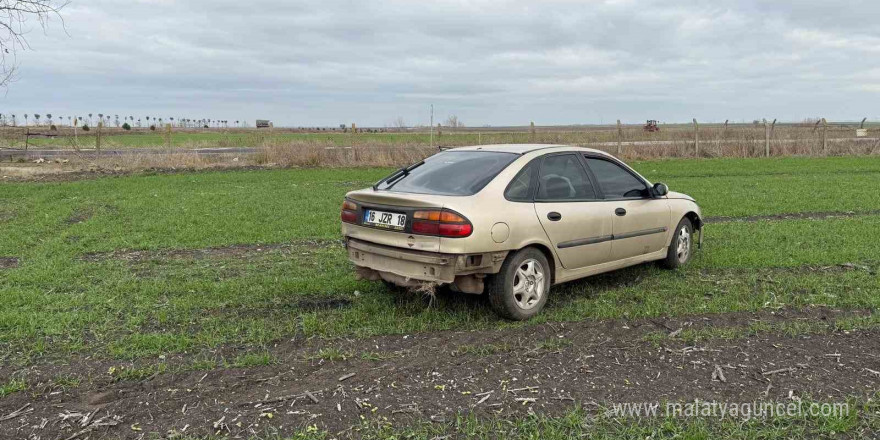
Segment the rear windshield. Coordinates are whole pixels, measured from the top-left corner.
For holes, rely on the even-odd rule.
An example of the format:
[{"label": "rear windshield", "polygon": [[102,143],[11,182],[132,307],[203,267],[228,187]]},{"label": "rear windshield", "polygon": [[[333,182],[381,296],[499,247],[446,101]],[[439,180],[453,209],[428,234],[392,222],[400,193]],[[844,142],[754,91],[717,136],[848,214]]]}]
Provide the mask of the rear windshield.
[{"label": "rear windshield", "polygon": [[510,153],[477,151],[449,151],[437,154],[427,159],[420,165],[414,167],[404,176],[394,177],[379,185],[379,189],[398,192],[440,195],[466,196],[475,194],[483,188],[499,173],[520,155]]}]

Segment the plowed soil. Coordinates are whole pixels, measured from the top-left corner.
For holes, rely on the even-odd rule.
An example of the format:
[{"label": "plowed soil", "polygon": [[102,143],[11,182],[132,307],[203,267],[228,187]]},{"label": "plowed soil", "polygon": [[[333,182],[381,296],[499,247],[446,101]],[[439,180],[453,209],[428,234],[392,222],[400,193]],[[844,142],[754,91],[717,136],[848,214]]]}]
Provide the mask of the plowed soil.
[{"label": "plowed soil", "polygon": [[[34,367],[26,371],[31,388],[0,399],[0,438],[67,438],[97,420],[116,425],[95,427],[78,438],[139,438],[185,432],[191,435],[225,434],[244,437],[265,433],[269,426],[284,432],[312,424],[344,437],[365,418],[385,417],[397,426],[421,419],[442,422],[463,411],[480,415],[559,414],[576,404],[589,409],[610,403],[707,400],[742,402],[810,397],[819,401],[872,396],[880,387],[880,331],[840,332],[786,336],[768,333],[741,339],[714,340],[692,346],[674,337],[678,328],[743,327],[755,322],[831,321],[854,314],[818,308],[809,310],[697,316],[675,319],[544,324],[481,332],[443,332],[348,340],[296,340],[279,342],[271,351],[279,360],[278,364],[241,369],[223,369],[157,374],[142,381],[113,381],[107,370],[120,362],[82,358],[65,363]],[[92,378],[69,389],[48,385],[53,377],[74,373]],[[322,349],[351,354],[345,359],[331,361],[313,354]],[[648,342],[644,335],[658,331],[673,335],[658,342]],[[184,365],[193,355],[184,355],[165,360],[169,366]],[[4,416],[18,410],[20,415],[4,420]]]}]

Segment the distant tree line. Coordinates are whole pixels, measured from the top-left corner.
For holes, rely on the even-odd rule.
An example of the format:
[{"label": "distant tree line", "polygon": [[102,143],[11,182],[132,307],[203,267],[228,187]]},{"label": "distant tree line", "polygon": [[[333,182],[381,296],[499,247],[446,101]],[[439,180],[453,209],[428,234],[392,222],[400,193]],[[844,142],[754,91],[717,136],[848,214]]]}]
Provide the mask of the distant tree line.
[{"label": "distant tree line", "polygon": [[9,114],[0,114],[0,126],[44,126],[53,127],[94,126],[101,122],[107,127],[127,128],[138,127],[148,127],[154,130],[158,127],[162,127],[166,124],[170,124],[175,127],[186,128],[229,128],[231,123],[233,127],[247,126],[244,122],[239,120],[231,121],[223,119],[170,117],[147,116],[139,117],[114,114],[90,113],[81,116],[77,115],[62,116],[49,113],[42,114],[38,113],[25,113],[20,115],[11,113]]}]

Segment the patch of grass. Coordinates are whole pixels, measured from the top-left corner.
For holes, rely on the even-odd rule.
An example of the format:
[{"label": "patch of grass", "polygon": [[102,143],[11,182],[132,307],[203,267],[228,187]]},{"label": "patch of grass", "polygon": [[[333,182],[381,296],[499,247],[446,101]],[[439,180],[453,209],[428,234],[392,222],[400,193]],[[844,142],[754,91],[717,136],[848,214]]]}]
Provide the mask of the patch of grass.
[{"label": "patch of grass", "polygon": [[20,379],[12,379],[7,382],[3,384],[0,384],[0,399],[14,393],[26,390],[27,388],[27,384],[24,380]]},{"label": "patch of grass", "polygon": [[843,175],[876,173],[880,172],[880,160],[870,157],[827,157],[821,158],[799,157],[749,158],[681,159],[653,160],[636,160],[628,163],[650,180],[678,178],[703,177],[715,178],[722,177],[740,177],[796,175],[800,176],[815,175]]},{"label": "patch of grass", "polygon": [[[430,309],[420,297],[393,295],[377,282],[356,281],[339,240],[338,205],[346,191],[368,185],[387,173],[388,169],[309,170],[244,171],[122,177],[63,183],[0,183],[0,208],[17,214],[4,225],[17,233],[0,235],[0,255],[18,255],[27,264],[0,272],[0,352],[9,353],[4,361],[21,365],[83,352],[122,359],[140,359],[231,344],[249,350],[292,335],[312,337],[359,337],[451,329],[468,330],[516,327],[551,321],[693,315],[821,305],[837,308],[876,309],[880,304],[880,283],[876,274],[880,240],[871,239],[872,231],[880,230],[880,216],[715,224],[706,227],[705,247],[684,270],[668,272],[646,264],[554,287],[546,310],[529,323],[512,323],[496,318],[482,297],[440,294]],[[637,168],[684,181],[680,191],[693,194],[711,188],[703,206],[705,215],[747,214],[762,215],[790,209],[819,210],[880,209],[873,187],[880,161],[876,158],[833,158],[825,159],[667,161],[641,162]],[[247,251],[210,250],[137,259],[113,258],[86,260],[82,256],[96,252],[211,248],[247,244]],[[822,191],[838,191],[821,197],[801,197],[805,182],[795,179],[802,168],[823,179]],[[758,181],[766,203],[756,203],[737,187]],[[687,177],[693,169],[728,172],[723,177]],[[836,266],[850,261],[874,270],[842,269]],[[70,217],[89,211],[88,221],[70,223]]]},{"label": "patch of grass", "polygon": [[[369,415],[350,433],[343,434],[340,438],[358,438],[366,440],[382,440],[401,439],[422,440],[452,438],[503,439],[534,439],[565,440],[579,438],[629,440],[689,439],[693,440],[718,438],[744,440],[759,440],[779,438],[798,440],[856,438],[865,438],[880,430],[878,399],[851,399],[841,402],[826,402],[804,399],[804,408],[823,403],[845,405],[847,412],[828,416],[813,416],[807,411],[802,415],[792,416],[775,414],[764,417],[679,417],[662,415],[666,404],[661,402],[659,415],[636,418],[618,417],[607,412],[607,408],[591,411],[575,407],[558,415],[530,414],[519,417],[500,415],[481,416],[473,412],[459,414],[450,421],[441,423],[420,419],[395,424],[381,415]],[[296,428],[292,434],[283,435],[275,434],[251,437],[254,440],[324,440],[332,436],[315,424]],[[198,440],[221,440],[227,437],[207,436]],[[196,438],[183,436],[178,438],[192,440]]]},{"label": "patch of grass", "polygon": [[762,321],[752,322],[748,326],[738,327],[705,327],[697,329],[684,329],[674,338],[670,337],[668,332],[652,332],[644,336],[644,340],[658,343],[663,341],[678,340],[688,343],[695,343],[713,339],[738,339],[770,333],[788,336],[795,336],[807,334],[840,331],[867,330],[880,328],[880,314],[874,313],[869,315],[845,317],[831,322],[819,322],[795,320],[772,323]]},{"label": "patch of grass", "polygon": [[551,338],[540,342],[535,348],[536,350],[555,351],[560,350],[564,348],[568,347],[572,345],[572,341],[565,338]]},{"label": "patch of grass", "polygon": [[704,252],[695,254],[695,266],[716,268],[787,267],[808,265],[829,266],[850,262],[864,262],[876,269],[874,262],[880,254],[880,240],[866,239],[868,231],[880,231],[880,215],[850,218],[837,218],[821,220],[801,220],[769,221],[757,223],[732,223],[708,225],[704,232]]},{"label": "patch of grass", "polygon": [[275,356],[268,352],[262,352],[260,353],[247,353],[239,355],[230,363],[225,364],[227,368],[246,368],[258,366],[265,366],[274,365],[279,362]]},{"label": "patch of grass", "polygon": [[785,307],[799,308],[817,306],[846,309],[873,309],[880,305],[880,282],[876,276],[863,271],[829,272],[818,271],[814,272],[789,271],[758,268],[740,271],[720,270],[703,271],[693,268],[683,271],[669,272],[651,265],[645,265],[627,269],[560,286],[549,299],[550,308],[536,318],[541,321],[596,319],[637,318],[769,310]]},{"label": "patch of grass", "polygon": [[222,363],[216,359],[205,357],[198,357],[183,367],[184,371],[209,371],[219,367]]},{"label": "patch of grass", "polygon": [[[576,408],[558,416],[532,414],[517,418],[509,418],[502,416],[483,417],[472,414],[460,415],[451,422],[443,423],[416,422],[406,426],[395,427],[389,422],[378,417],[367,419],[357,429],[357,435],[365,439],[384,439],[397,438],[420,439],[443,438],[448,435],[457,438],[557,439],[587,438],[596,439],[698,439],[721,438],[752,440],[783,437],[791,439],[830,439],[859,437],[868,432],[876,432],[880,425],[876,415],[878,405],[876,400],[862,401],[851,399],[846,402],[849,412],[828,417],[805,415],[798,416],[778,415],[748,418],[668,417],[662,415],[663,404],[660,417],[623,418],[608,414],[602,408],[597,414]],[[805,401],[806,406],[821,402]]]},{"label": "patch of grass", "polygon": [[[871,189],[880,186],[880,172],[837,174],[809,174],[701,177],[680,177],[660,178],[669,186],[670,190],[685,193],[695,198],[700,204],[706,216],[738,216],[765,215],[802,212],[849,211],[856,212],[875,211],[880,208],[880,203],[872,194]],[[845,192],[838,185],[842,182],[846,182]],[[809,188],[808,194],[804,189]]]},{"label": "patch of grass", "polygon": [[63,375],[59,376],[56,376],[52,381],[54,385],[66,390],[76,388],[80,386],[81,380],[80,378],[73,375]]},{"label": "patch of grass", "polygon": [[[34,256],[44,260],[51,251],[60,251],[66,256],[122,249],[188,248],[250,243],[277,243],[299,238],[330,239],[339,237],[338,212],[342,198],[347,191],[368,186],[388,173],[387,169],[314,169],[308,170],[233,171],[186,174],[136,176],[50,184],[38,183],[1,183],[0,204],[12,206],[19,214],[6,225],[19,233],[0,236],[0,255]],[[88,222],[70,224],[68,220],[84,210],[93,212]],[[65,243],[71,235],[79,238],[75,243]],[[95,206],[106,207],[98,211],[91,208]]]},{"label": "patch of grass", "polygon": [[166,363],[158,363],[141,367],[133,367],[119,366],[110,367],[107,373],[117,381],[141,381],[166,372],[169,368]]},{"label": "patch of grass", "polygon": [[332,362],[337,361],[343,361],[354,356],[352,353],[346,352],[338,348],[334,347],[329,348],[322,348],[317,352],[308,356],[307,359],[314,361],[320,361],[320,360]]},{"label": "patch of grass", "polygon": [[369,352],[363,352],[360,356],[362,360],[375,361],[382,361],[395,358],[398,355],[391,353]]}]

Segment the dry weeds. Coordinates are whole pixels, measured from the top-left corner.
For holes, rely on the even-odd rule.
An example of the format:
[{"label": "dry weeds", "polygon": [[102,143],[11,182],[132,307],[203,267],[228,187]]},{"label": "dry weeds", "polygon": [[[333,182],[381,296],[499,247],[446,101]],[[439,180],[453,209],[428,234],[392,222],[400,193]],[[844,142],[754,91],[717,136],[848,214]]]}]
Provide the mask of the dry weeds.
[{"label": "dry weeds", "polygon": [[386,145],[376,144],[360,144],[355,146],[343,147],[321,142],[299,142],[293,141],[282,144],[275,144],[262,146],[257,154],[251,159],[255,164],[288,167],[344,167],[367,166],[400,166],[416,162],[438,151],[427,146]]},{"label": "dry weeds", "polygon": [[[203,141],[191,141],[172,150],[137,150],[121,155],[99,156],[71,151],[66,163],[41,164],[38,168],[52,169],[49,173],[77,171],[127,172],[156,169],[163,170],[259,167],[395,167],[413,163],[437,152],[437,147],[426,145],[422,138],[408,134],[352,135],[346,138],[349,145],[340,145],[340,139],[290,139],[253,132],[240,136]],[[617,129],[593,128],[578,131],[550,129],[536,132],[498,132],[446,131],[440,136],[435,136],[435,145],[452,147],[477,144],[536,143],[578,145],[602,150],[620,156],[623,160],[701,157],[761,157],[765,155],[764,125],[739,125],[727,127],[716,125],[700,128],[699,153],[695,148],[693,127],[673,126],[658,133],[649,133],[632,126],[624,128],[618,155]],[[849,127],[829,126],[823,143],[822,126],[778,126],[773,129],[770,144],[770,156],[828,156],[880,154],[880,140],[873,138],[854,139],[854,131]],[[190,150],[194,148],[224,148],[255,148],[257,153],[233,153],[199,154]],[[30,169],[19,172],[4,166],[3,175],[38,178],[44,170]]]}]

